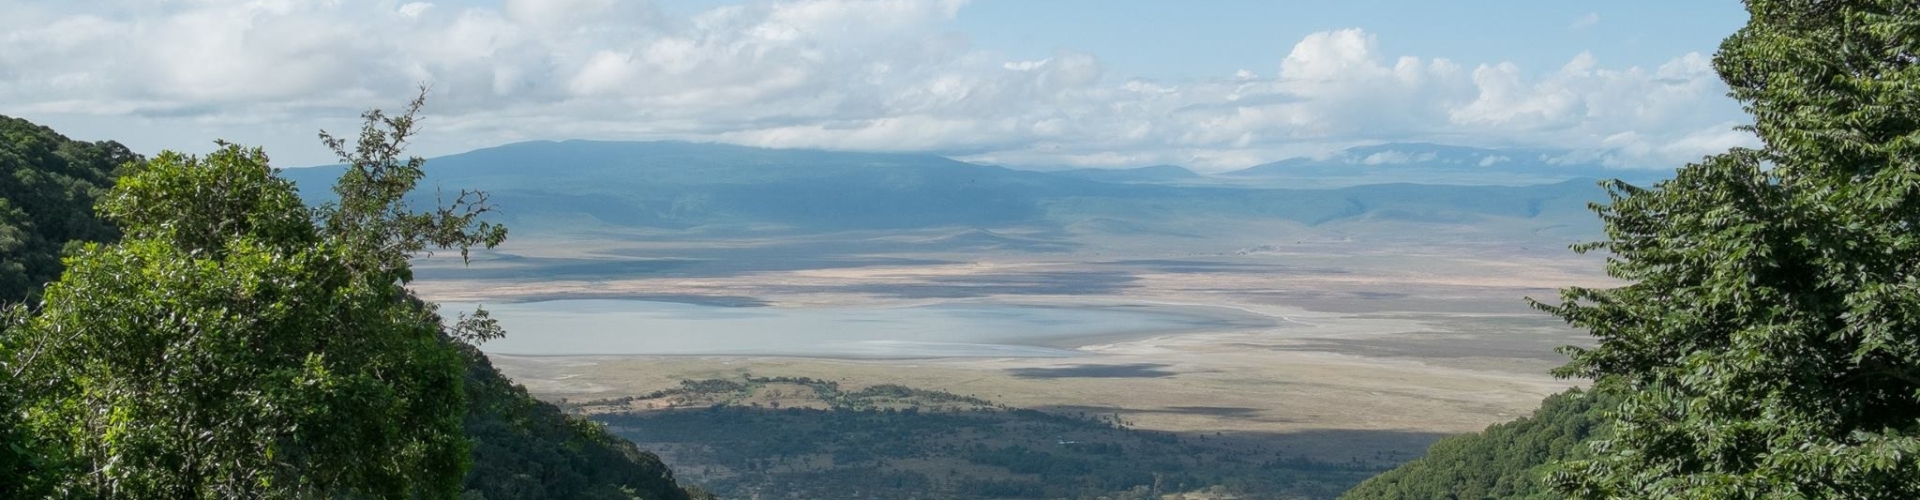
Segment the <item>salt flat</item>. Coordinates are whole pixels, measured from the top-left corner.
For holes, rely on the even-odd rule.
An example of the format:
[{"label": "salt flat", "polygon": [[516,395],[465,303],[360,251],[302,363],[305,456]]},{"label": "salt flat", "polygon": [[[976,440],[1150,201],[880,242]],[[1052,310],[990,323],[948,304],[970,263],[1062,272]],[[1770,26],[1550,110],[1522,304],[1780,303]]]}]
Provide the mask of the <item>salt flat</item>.
[{"label": "salt flat", "polygon": [[[443,267],[417,285],[433,300],[500,304],[525,300],[616,298],[755,306],[737,309],[773,311],[933,307],[986,303],[1042,303],[1057,306],[1111,307],[1117,304],[1224,309],[1270,321],[1139,329],[1112,336],[1068,336],[1027,344],[1070,350],[1073,356],[996,356],[974,352],[952,357],[903,356],[910,359],[845,359],[830,352],[798,355],[544,356],[493,355],[496,365],[541,397],[583,399],[635,395],[675,385],[681,380],[752,375],[810,377],[838,381],[849,387],[892,383],[988,398],[1000,403],[1052,411],[1115,414],[1134,427],[1189,433],[1228,433],[1326,457],[1416,453],[1438,435],[1472,431],[1526,414],[1545,396],[1582,383],[1546,375],[1564,359],[1553,348],[1586,342],[1583,336],[1526,307],[1521,297],[1551,298],[1557,285],[1606,286],[1596,260],[1555,250],[1473,245],[1392,249],[1301,245],[1241,254],[1107,256],[1000,254],[885,255],[789,270],[770,263],[745,263],[742,271],[713,268],[684,273],[611,273],[555,279],[459,278],[461,271]],[[568,258],[613,265],[631,258],[609,248],[564,245]],[[547,332],[510,329],[514,341],[538,343]],[[508,247],[517,256],[542,256],[540,246]],[[512,265],[481,260],[474,269]],[[496,306],[507,318],[515,306]]]}]

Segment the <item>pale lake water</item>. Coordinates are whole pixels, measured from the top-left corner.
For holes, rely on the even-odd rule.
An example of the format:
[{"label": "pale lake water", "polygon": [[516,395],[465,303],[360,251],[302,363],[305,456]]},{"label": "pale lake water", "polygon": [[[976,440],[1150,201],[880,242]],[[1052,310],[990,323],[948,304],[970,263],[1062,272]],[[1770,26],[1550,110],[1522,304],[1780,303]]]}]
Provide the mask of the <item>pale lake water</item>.
[{"label": "pale lake water", "polygon": [[[1270,319],[1232,309],[1165,305],[1045,305],[994,303],[950,303],[905,307],[848,307],[812,308],[738,307],[618,299],[590,299],[488,304],[485,308],[507,329],[507,336],[481,346],[488,353],[521,355],[716,355],[851,358],[1015,357],[1065,357],[1079,354],[1072,347],[1119,339],[1188,332],[1226,330],[1273,325]],[[442,312],[450,318],[475,306],[471,303],[443,303]]]}]

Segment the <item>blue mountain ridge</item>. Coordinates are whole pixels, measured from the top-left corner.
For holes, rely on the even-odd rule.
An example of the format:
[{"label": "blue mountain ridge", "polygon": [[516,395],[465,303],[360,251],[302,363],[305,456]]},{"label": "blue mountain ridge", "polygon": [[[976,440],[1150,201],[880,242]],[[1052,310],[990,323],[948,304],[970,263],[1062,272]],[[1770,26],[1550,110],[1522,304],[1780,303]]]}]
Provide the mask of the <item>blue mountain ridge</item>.
[{"label": "blue mountain ridge", "polygon": [[[1189,182],[1201,175],[1173,166],[1129,170],[1040,172],[973,164],[934,155],[773,149],[681,142],[571,141],[517,143],[429,159],[425,186],[488,191],[507,217],[544,221],[587,220],[614,226],[675,229],[708,226],[764,226],[806,232],[954,227],[1059,227],[1096,218],[1125,221],[1143,227],[1219,218],[1284,220],[1306,225],[1387,220],[1420,223],[1471,223],[1480,220],[1532,221],[1541,227],[1574,225],[1593,220],[1586,204],[1605,198],[1590,174],[1607,172],[1591,166],[1569,167],[1564,178],[1531,185],[1484,185],[1393,182],[1324,189],[1284,187],[1286,183],[1235,183],[1232,179],[1282,169],[1291,174],[1335,169],[1327,160],[1291,160],[1251,168],[1203,185]],[[1430,156],[1446,166],[1487,158],[1488,150],[1431,145],[1359,147],[1344,153],[1349,159],[1384,154]],[[344,166],[284,169],[312,202],[323,202],[332,194],[326,189]]]}]

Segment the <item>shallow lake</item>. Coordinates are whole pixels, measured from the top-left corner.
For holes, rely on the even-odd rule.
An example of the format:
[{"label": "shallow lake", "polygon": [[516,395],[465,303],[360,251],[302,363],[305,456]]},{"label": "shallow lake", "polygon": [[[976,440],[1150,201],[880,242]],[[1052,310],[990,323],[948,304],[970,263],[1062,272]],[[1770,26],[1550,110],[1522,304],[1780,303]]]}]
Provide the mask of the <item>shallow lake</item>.
[{"label": "shallow lake", "polygon": [[[1185,332],[1221,330],[1269,325],[1272,321],[1245,312],[1221,308],[1163,305],[1042,305],[999,303],[951,303],[904,307],[847,307],[811,308],[736,307],[636,300],[594,299],[491,304],[485,306],[507,331],[508,337],[483,344],[484,352],[521,355],[725,355],[854,358],[1006,357],[1060,357],[1077,355],[1071,347],[1126,338]],[[447,316],[474,309],[471,303],[444,303],[442,310]]]}]

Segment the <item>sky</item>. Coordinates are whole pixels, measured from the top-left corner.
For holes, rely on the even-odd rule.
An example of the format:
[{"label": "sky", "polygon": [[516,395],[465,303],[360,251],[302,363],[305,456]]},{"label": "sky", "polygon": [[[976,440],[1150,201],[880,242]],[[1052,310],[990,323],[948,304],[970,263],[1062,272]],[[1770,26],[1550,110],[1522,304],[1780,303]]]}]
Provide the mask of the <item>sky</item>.
[{"label": "sky", "polygon": [[1748,119],[1711,69],[1711,52],[1746,19],[1737,1],[1433,1],[831,0],[729,1],[707,0],[73,0],[0,0],[0,114],[30,119],[82,140],[118,140],[143,153],[209,151],[215,138],[266,148],[280,167],[330,163],[317,131],[353,132],[362,109],[401,107],[421,83],[431,88],[423,130],[412,151],[430,157],[518,141],[570,139],[711,141],[764,147],[934,153],[982,163],[1039,167],[1129,167],[1170,163],[1213,172],[1387,142],[1565,149],[1623,168],[1668,168],[1757,140],[1733,128]]}]

